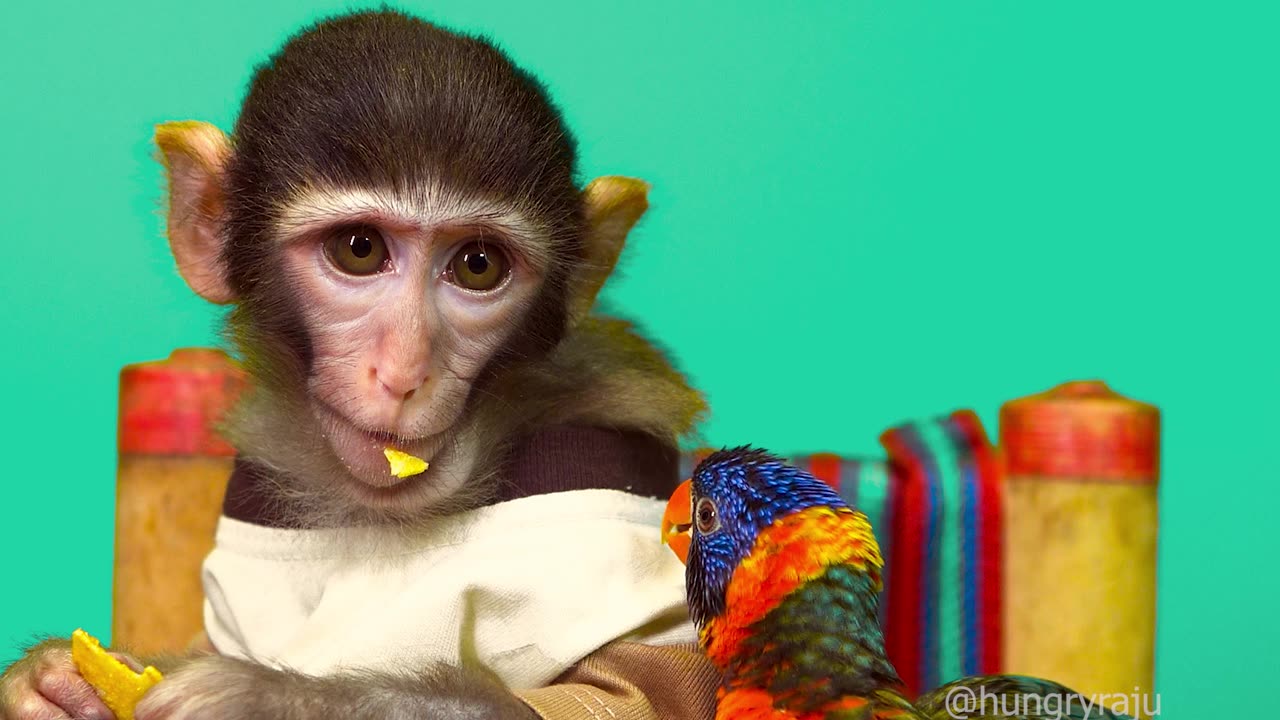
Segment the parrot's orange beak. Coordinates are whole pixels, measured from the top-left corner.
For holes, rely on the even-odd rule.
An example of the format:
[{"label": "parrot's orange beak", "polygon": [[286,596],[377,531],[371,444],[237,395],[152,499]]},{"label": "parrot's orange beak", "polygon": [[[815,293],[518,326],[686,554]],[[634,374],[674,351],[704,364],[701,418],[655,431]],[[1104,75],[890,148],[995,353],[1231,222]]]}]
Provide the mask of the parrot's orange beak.
[{"label": "parrot's orange beak", "polygon": [[685,480],[673,493],[666,507],[662,522],[662,542],[668,545],[682,563],[686,564],[691,542],[692,513],[691,502],[691,480]]}]

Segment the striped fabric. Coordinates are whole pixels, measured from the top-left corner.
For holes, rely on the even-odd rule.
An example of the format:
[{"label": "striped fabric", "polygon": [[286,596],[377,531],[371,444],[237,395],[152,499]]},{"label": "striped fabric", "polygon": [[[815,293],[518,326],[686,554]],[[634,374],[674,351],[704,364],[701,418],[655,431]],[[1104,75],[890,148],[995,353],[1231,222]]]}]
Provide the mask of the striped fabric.
[{"label": "striped fabric", "polygon": [[[794,456],[788,460],[834,487],[849,504],[867,514],[885,559],[885,589],[880,608],[888,654],[911,692],[923,692],[965,675],[1001,672],[1001,483],[994,451],[975,413],[961,410],[946,417],[904,424],[884,432],[880,439],[888,454],[888,460],[845,458],[828,453]],[[709,450],[701,450],[682,456],[681,477],[687,477]]]},{"label": "striped fabric", "polygon": [[910,691],[925,692],[958,677],[1001,671],[1001,482],[993,450],[975,413],[964,410],[943,418],[905,424],[885,432],[880,438],[902,489],[891,520],[895,556],[894,583],[885,589],[887,602],[886,645],[890,656]]}]

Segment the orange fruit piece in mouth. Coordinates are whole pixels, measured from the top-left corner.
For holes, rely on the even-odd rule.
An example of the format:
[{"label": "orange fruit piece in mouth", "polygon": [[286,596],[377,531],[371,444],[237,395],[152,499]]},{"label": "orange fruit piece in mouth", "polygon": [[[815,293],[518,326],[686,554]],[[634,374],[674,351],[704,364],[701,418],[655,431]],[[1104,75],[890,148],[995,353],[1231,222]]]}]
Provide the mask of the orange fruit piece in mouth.
[{"label": "orange fruit piece in mouth", "polygon": [[389,448],[385,448],[383,452],[389,463],[391,474],[399,478],[405,478],[422,473],[429,467],[429,463],[413,455]]}]

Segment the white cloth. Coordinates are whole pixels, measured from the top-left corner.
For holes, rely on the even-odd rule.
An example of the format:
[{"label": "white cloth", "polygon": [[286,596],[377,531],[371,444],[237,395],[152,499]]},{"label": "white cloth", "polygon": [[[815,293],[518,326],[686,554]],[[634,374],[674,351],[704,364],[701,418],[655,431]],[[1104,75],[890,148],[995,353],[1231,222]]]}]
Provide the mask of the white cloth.
[{"label": "white cloth", "polygon": [[388,671],[421,669],[436,660],[456,665],[465,660],[486,665],[514,690],[544,686],[590,652],[621,636],[655,645],[696,641],[685,603],[683,566],[658,539],[663,502],[612,490],[584,490],[532,496],[445,518],[412,532],[388,528],[303,530],[273,529],[221,517],[214,549],[203,564],[205,626],[211,641],[220,653],[318,676],[355,668]]}]

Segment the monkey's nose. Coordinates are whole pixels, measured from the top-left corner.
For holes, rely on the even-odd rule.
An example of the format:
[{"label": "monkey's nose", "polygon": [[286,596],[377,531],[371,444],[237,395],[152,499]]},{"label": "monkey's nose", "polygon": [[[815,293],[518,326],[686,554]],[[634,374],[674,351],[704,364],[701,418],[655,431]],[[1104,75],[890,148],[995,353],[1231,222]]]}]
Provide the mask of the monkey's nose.
[{"label": "monkey's nose", "polygon": [[385,393],[401,401],[409,401],[415,394],[429,379],[428,375],[412,376],[402,376],[398,377],[388,374],[379,373],[375,367],[373,371],[374,379]]},{"label": "monkey's nose", "polygon": [[416,392],[416,388],[401,392],[389,386],[385,383],[381,383],[384,390],[389,394],[408,402]]}]

